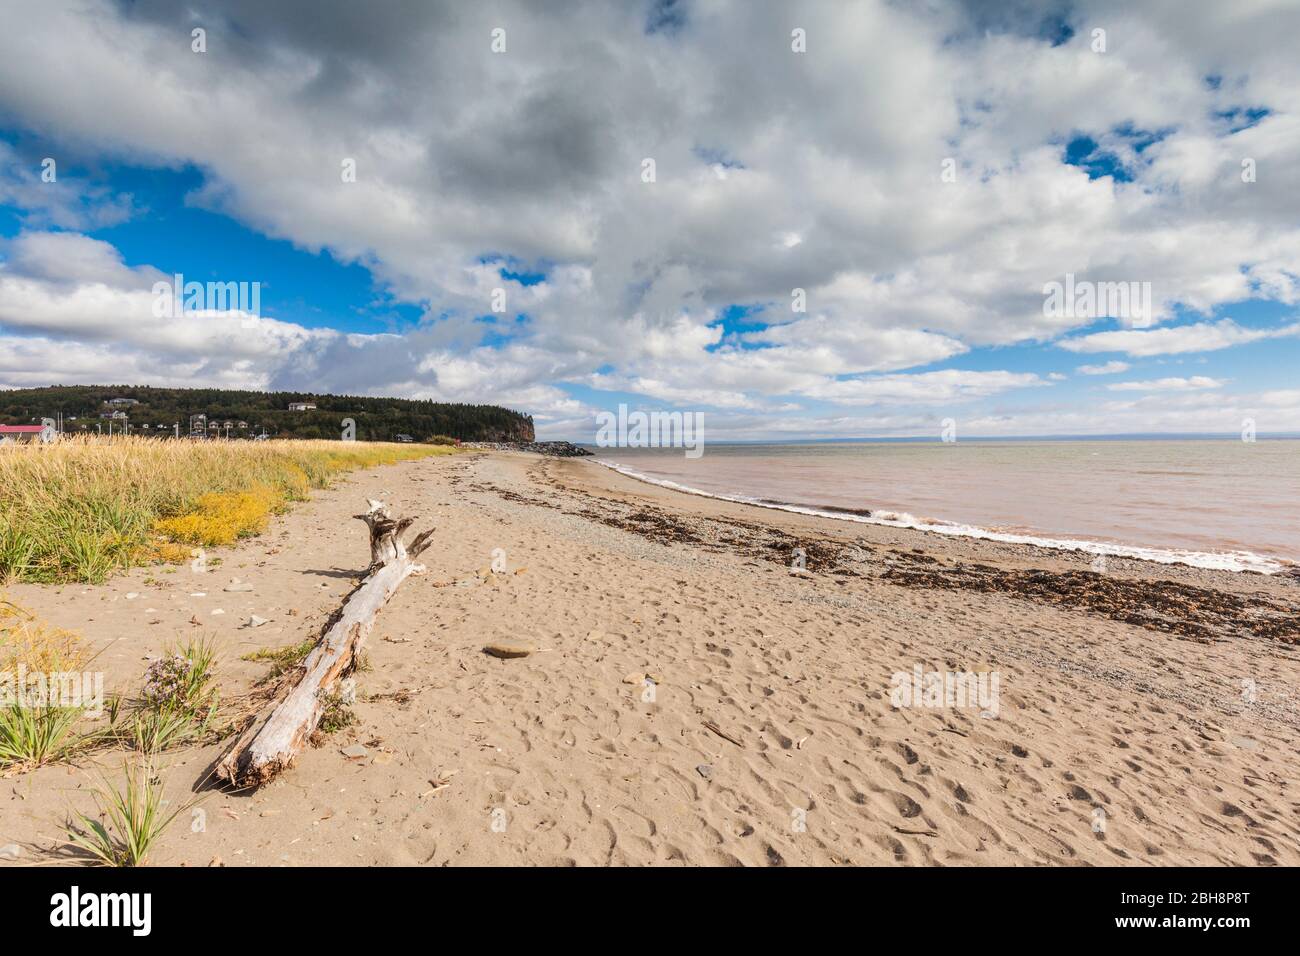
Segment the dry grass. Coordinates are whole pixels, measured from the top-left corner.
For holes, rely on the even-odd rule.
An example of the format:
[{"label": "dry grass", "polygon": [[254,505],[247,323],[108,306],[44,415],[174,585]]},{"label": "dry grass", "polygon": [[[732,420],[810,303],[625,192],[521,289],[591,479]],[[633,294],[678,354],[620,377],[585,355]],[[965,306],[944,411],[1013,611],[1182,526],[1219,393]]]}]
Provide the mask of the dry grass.
[{"label": "dry grass", "polygon": [[156,560],[187,560],[193,545],[224,545],[264,529],[269,516],[346,471],[455,452],[444,446],[300,440],[260,442],[234,441],[180,441],[134,437],[70,437],[56,445],[16,444],[0,447],[0,581],[63,582],[101,582],[118,569]]},{"label": "dry grass", "polygon": [[20,664],[25,665],[28,671],[50,673],[80,671],[89,659],[89,652],[80,636],[72,631],[54,627],[39,620],[29,611],[0,597],[0,672],[15,673]]}]

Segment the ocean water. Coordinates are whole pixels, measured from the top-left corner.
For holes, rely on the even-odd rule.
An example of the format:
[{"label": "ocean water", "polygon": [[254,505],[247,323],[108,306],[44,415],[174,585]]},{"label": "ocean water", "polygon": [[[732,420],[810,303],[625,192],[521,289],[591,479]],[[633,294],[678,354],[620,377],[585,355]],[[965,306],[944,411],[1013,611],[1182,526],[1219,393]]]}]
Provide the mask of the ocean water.
[{"label": "ocean water", "polygon": [[1132,440],[992,441],[795,444],[708,444],[701,458],[687,459],[682,449],[594,448],[596,461],[638,479],[714,497],[846,520],[918,528],[939,532],[1202,567],[1275,573],[1293,568],[1300,559],[1300,440]]}]

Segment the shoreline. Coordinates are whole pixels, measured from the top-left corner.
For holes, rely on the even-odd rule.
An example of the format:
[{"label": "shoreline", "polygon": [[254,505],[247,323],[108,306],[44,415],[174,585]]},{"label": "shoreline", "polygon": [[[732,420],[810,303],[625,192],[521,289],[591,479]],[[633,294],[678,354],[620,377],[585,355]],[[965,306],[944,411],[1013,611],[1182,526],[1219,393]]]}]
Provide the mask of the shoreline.
[{"label": "shoreline", "polygon": [[[724,520],[751,533],[769,532],[786,541],[805,541],[819,551],[821,563],[851,577],[889,577],[895,582],[928,589],[976,590],[1013,595],[1042,591],[1034,599],[1066,604],[1125,619],[1139,619],[1154,584],[1164,589],[1163,622],[1153,620],[1153,628],[1178,628],[1181,622],[1204,636],[1253,632],[1257,626],[1288,642],[1300,642],[1300,616],[1294,612],[1300,585],[1296,578],[1116,556],[1103,571],[1093,569],[1089,555],[1031,542],[937,534],[927,529],[884,523],[847,521],[843,518],[699,494],[635,478],[592,459],[593,472],[582,462],[565,461],[543,466],[558,487],[597,496],[614,490],[631,501],[641,501],[664,512],[651,527],[698,520]],[[888,572],[880,573],[882,558]]]},{"label": "shoreline", "polygon": [[1167,565],[1178,564],[1210,570],[1269,575],[1300,574],[1300,563],[1246,551],[1199,552],[1173,548],[1160,548],[1096,540],[1052,537],[1041,534],[1022,534],[936,519],[930,520],[918,519],[909,513],[886,510],[852,509],[757,498],[750,496],[706,491],[666,479],[655,478],[613,461],[593,457],[592,462],[635,480],[681,493],[767,509],[843,521],[909,529],[930,534],[969,538],[1105,557],[1126,558]]},{"label": "shoreline", "polygon": [[[380,612],[356,678],[356,723],[329,736],[273,784],[254,793],[205,792],[202,831],[180,822],[162,838],[154,865],[1297,865],[1300,857],[1288,783],[1300,776],[1300,653],[1295,580],[1118,559],[1100,576],[1075,554],[755,508],[650,486],[584,460],[481,451],[356,472],[277,519],[265,534],[220,551],[217,571],[133,569],[101,585],[16,585],[10,594],[56,625],[80,629],[96,650],[110,690],[129,689],[169,640],[203,633],[218,645],[220,692],[231,701],[248,692],[267,667],[239,659],[251,649],[295,645],[327,619],[366,562],[365,526],[351,519],[368,496],[436,527],[427,574],[411,579]],[[0,793],[0,843],[22,847],[19,863],[61,862],[53,819],[68,804],[87,810],[98,766],[115,773],[124,755],[114,752],[5,778]],[[998,698],[993,709],[890,700],[901,673],[909,683],[919,666],[924,673],[986,675]],[[184,797],[224,748],[213,743],[164,753],[168,797]],[[528,657],[501,661],[482,652],[498,639],[531,646]],[[235,575],[254,590],[226,592]],[[805,568],[791,568],[793,550],[803,549]]]}]

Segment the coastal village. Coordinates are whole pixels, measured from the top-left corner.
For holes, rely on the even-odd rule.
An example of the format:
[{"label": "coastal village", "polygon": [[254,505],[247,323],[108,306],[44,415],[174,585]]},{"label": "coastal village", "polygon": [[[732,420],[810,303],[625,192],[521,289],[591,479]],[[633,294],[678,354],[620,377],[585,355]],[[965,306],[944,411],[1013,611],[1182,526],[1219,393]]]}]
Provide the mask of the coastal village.
[{"label": "coastal village", "polygon": [[499,406],[439,402],[428,399],[290,392],[265,393],[231,389],[98,385],[16,389],[0,392],[0,442],[50,442],[62,437],[79,436],[212,440],[308,439],[454,445],[461,441],[529,442],[535,438],[530,416]]},{"label": "coastal village", "polygon": [[[201,412],[189,416],[187,422],[164,423],[132,420],[132,410],[141,404],[136,398],[115,397],[105,401],[93,418],[55,413],[31,424],[17,425],[0,425],[0,442],[53,442],[63,435],[92,433],[111,436],[115,433],[165,438],[215,439],[247,438],[264,441],[268,436],[266,430],[243,420],[224,419]],[[316,409],[316,403],[296,402],[287,404],[287,410],[302,412]]]}]

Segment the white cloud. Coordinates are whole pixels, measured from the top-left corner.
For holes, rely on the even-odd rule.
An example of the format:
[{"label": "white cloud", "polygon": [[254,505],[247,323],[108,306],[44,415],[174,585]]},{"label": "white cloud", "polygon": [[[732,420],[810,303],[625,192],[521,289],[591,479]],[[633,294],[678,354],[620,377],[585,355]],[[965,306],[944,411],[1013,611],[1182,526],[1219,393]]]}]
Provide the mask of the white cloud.
[{"label": "white cloud", "polygon": [[1108,384],[1106,388],[1112,391],[1141,391],[1145,392],[1168,391],[1183,391],[1220,388],[1225,384],[1223,381],[1204,376],[1192,377],[1168,377],[1156,380],[1136,381]]},{"label": "white cloud", "polygon": [[1126,330],[1097,333],[1059,341],[1060,346],[1074,352],[1122,352],[1137,357],[1211,351],[1265,339],[1300,335],[1300,323],[1272,328],[1246,328],[1226,317],[1216,322],[1204,322],[1184,326],[1143,330]]},{"label": "white cloud", "polygon": [[1122,361],[1113,360],[1099,365],[1082,365],[1077,367],[1076,371],[1085,375],[1105,375],[1121,373],[1131,368],[1130,364]]},{"label": "white cloud", "polygon": [[805,390],[813,397],[850,405],[871,404],[942,404],[990,396],[1010,389],[1049,385],[1036,374],[998,371],[939,370],[925,373],[886,375],[835,381]]},{"label": "white cloud", "polygon": [[[1074,26],[1105,21],[1112,49],[1092,54],[1085,29],[1057,48],[986,4],[810,4],[796,8],[810,52],[791,54],[786,31],[770,29],[796,15],[785,2],[726,0],[684,5],[686,25],[671,34],[645,32],[646,5],[577,1],[558,10],[505,0],[488,5],[330,5],[304,30],[300,5],[233,0],[208,17],[208,54],[190,52],[191,10],[168,2],[12,2],[0,40],[0,113],[49,140],[64,169],[74,156],[203,170],[204,186],[189,200],[304,248],[365,265],[394,297],[428,306],[429,321],[399,336],[352,336],[269,319],[251,336],[224,314],[159,325],[141,312],[152,266],[127,267],[105,243],[42,229],[90,229],[130,214],[137,201],[69,179],[67,193],[44,189],[23,149],[0,144],[0,164],[19,171],[0,185],[0,201],[31,211],[0,275],[0,323],[9,337],[64,345],[29,349],[25,380],[60,379],[63,356],[97,348],[142,380],[219,381],[532,403],[555,423],[583,420],[560,382],[633,390],[660,400],[713,405],[769,423],[792,398],[842,404],[977,401],[1038,382],[899,374],[981,348],[1056,341],[1069,351],[1159,355],[1214,350],[1300,331],[1297,325],[1265,331],[1223,321],[1065,337],[1089,320],[1043,315],[1042,286],[1070,272],[1079,280],[1152,282],[1158,321],[1180,307],[1201,314],[1247,298],[1300,302],[1300,197],[1289,171],[1300,168],[1300,70],[1292,50],[1300,12],[1263,0],[1213,6],[1190,18],[1179,6],[1088,0],[1066,10]],[[1126,166],[1132,182],[1096,178],[1061,161],[1064,141],[1085,132]],[[476,323],[498,285],[529,319],[505,348],[486,348]],[[718,311],[735,302],[753,306],[773,328],[722,340]],[[500,279],[487,252],[548,266],[547,281],[532,287]],[[1247,105],[1272,113],[1234,134],[1218,113]],[[905,428],[892,412],[838,421]],[[1124,130],[1161,131],[1160,140],[1139,151]],[[506,26],[510,52],[490,53],[489,30]],[[1054,404],[1060,433],[1083,412]],[[1241,182],[1241,157],[1257,160],[1258,181]],[[640,182],[640,161],[655,157],[658,181]],[[357,160],[357,183],[340,181],[342,159]],[[806,291],[808,312],[790,311],[792,289]],[[944,158],[956,159],[957,182],[940,181]]]},{"label": "white cloud", "polygon": [[71,174],[66,163],[61,169],[57,157],[41,156],[24,160],[10,144],[0,139],[0,206],[8,205],[23,210],[24,225],[30,228],[94,229],[116,225],[127,220],[137,211],[132,196],[89,184],[82,178]]}]

